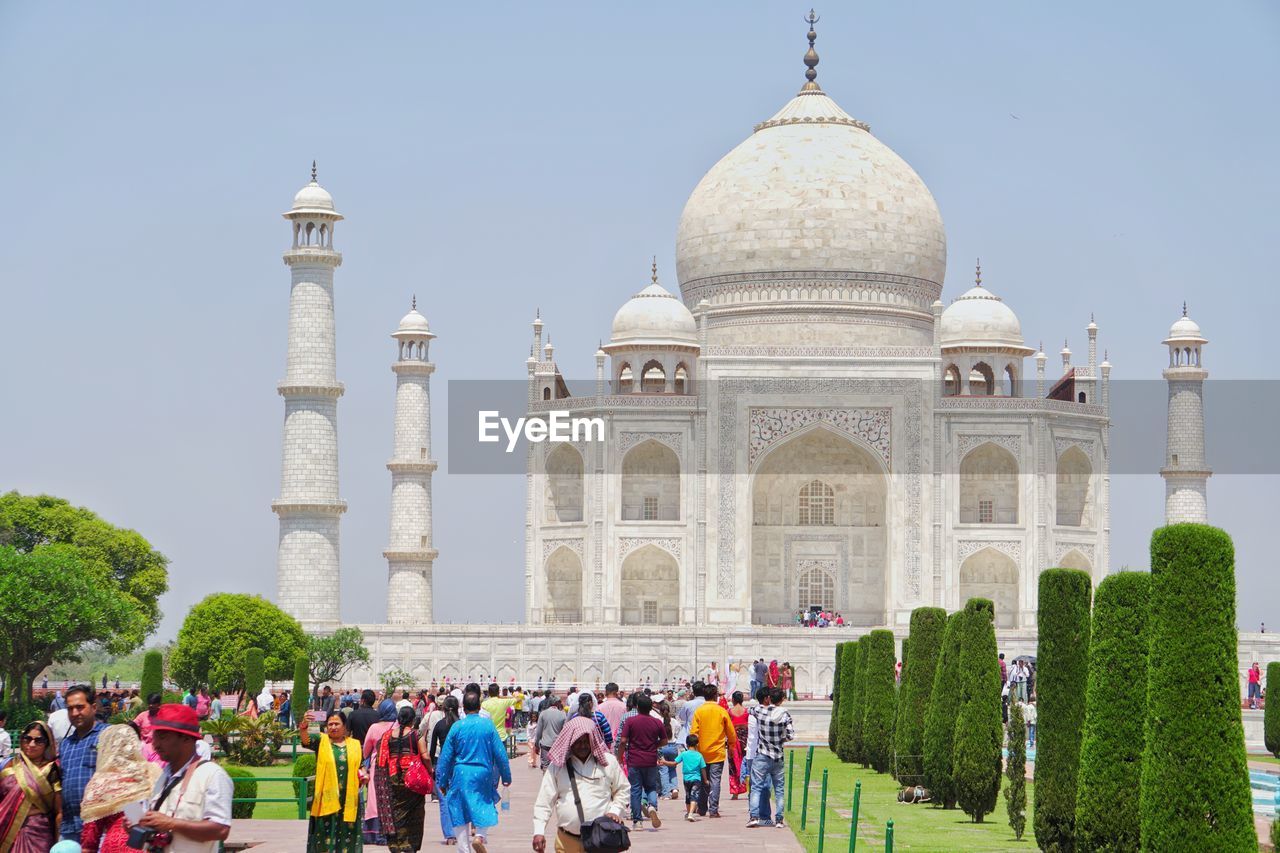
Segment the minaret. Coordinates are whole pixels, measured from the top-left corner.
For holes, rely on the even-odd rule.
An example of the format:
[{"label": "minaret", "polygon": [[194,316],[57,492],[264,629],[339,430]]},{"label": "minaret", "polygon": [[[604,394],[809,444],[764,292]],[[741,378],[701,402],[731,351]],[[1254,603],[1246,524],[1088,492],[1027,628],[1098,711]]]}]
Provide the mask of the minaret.
[{"label": "minaret", "polygon": [[329,193],[317,183],[314,161],[311,181],[296,194],[291,210],[283,215],[292,225],[292,247],[282,256],[292,272],[286,377],[277,387],[285,402],[280,498],[271,504],[279,519],[277,564],[278,604],[309,629],[333,628],[339,622],[340,578],[339,520],[347,505],[339,499],[338,470],[337,402],[344,389],[336,377],[333,276],[343,257],[332,247],[335,222],[342,220]]},{"label": "minaret", "polygon": [[1162,372],[1168,383],[1167,446],[1165,464],[1160,472],[1166,483],[1166,524],[1189,522],[1207,523],[1207,480],[1211,473],[1205,459],[1205,441],[1203,395],[1203,384],[1208,375],[1202,364],[1202,346],[1208,342],[1202,336],[1200,327],[1187,316],[1185,302],[1182,316],[1172,325],[1168,338],[1162,342],[1169,347],[1169,366]]},{"label": "minaret", "polygon": [[424,624],[433,622],[433,561],[439,554],[432,546],[432,476],[438,465],[431,457],[429,380],[435,366],[429,361],[429,342],[437,336],[430,332],[426,318],[416,310],[416,296],[410,312],[403,317],[393,337],[398,343],[398,358],[391,368],[396,375],[396,404],[392,460],[386,465],[392,476],[392,492],[389,545],[384,553],[389,570],[387,621],[393,624]]}]

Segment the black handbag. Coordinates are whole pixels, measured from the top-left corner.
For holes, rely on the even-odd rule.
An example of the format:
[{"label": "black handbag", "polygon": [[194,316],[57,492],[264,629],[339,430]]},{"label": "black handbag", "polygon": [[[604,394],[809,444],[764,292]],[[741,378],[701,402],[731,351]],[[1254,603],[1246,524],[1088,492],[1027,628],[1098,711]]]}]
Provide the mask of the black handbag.
[{"label": "black handbag", "polygon": [[582,805],[576,782],[576,776],[571,764],[572,758],[566,758],[566,767],[570,779],[580,824],[581,842],[584,850],[588,853],[617,853],[630,849],[629,831],[626,826],[606,816],[602,816],[590,822],[585,821]]}]

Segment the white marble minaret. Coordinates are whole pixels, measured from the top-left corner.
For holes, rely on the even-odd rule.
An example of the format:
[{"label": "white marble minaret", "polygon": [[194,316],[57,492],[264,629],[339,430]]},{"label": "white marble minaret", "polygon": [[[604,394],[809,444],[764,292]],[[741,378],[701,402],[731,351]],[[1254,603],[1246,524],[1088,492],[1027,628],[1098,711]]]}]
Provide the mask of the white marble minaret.
[{"label": "white marble minaret", "polygon": [[1208,342],[1202,335],[1200,327],[1187,316],[1185,302],[1182,316],[1172,325],[1168,338],[1162,342],[1169,347],[1170,361],[1163,373],[1168,385],[1167,448],[1165,463],[1160,472],[1166,483],[1166,524],[1189,522],[1207,523],[1207,479],[1212,473],[1205,460],[1205,437],[1203,395],[1203,384],[1208,374],[1202,364],[1202,347]]},{"label": "white marble minaret", "polygon": [[389,569],[387,620],[391,624],[432,623],[432,582],[433,562],[438,553],[432,546],[432,475],[438,465],[430,457],[430,405],[429,382],[435,366],[429,361],[429,344],[436,336],[430,332],[425,316],[416,311],[416,297],[410,312],[404,316],[392,337],[398,341],[397,359],[392,368],[396,375],[396,403],[392,460],[387,465],[392,477],[392,496],[389,546],[384,553]]},{"label": "white marble minaret", "polygon": [[333,226],[343,218],[335,209],[331,196],[317,183],[314,162],[311,182],[297,193],[291,210],[283,215],[292,226],[292,246],[283,256],[291,271],[289,330],[286,377],[277,387],[285,402],[280,498],[271,505],[280,519],[277,561],[278,604],[310,630],[337,626],[340,576],[339,520],[347,505],[339,498],[338,471],[337,401],[344,389],[336,377],[334,301],[333,277],[343,258],[333,247]]}]

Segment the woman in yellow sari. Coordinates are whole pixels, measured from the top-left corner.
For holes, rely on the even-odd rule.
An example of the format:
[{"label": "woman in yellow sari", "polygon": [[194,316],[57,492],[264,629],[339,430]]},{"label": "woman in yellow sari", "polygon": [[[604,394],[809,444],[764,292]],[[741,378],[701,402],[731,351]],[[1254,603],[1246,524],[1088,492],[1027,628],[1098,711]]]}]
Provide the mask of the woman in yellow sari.
[{"label": "woman in yellow sari", "polygon": [[52,732],[45,723],[36,720],[25,727],[19,739],[20,750],[0,773],[0,853],[46,853],[58,840],[62,808],[60,774],[56,762],[57,748]]},{"label": "woman in yellow sari", "polygon": [[326,717],[324,734],[308,735],[308,718],[304,715],[299,724],[300,745],[316,752],[315,787],[308,828],[307,853],[359,853],[363,852],[361,787],[368,780],[361,767],[363,756],[361,743],[349,734],[344,717],[335,710]]}]

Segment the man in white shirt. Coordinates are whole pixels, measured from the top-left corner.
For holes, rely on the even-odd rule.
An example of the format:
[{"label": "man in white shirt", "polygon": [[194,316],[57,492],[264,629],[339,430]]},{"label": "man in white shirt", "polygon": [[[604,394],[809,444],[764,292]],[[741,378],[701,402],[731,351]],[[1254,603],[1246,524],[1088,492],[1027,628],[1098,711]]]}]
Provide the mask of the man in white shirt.
[{"label": "man in white shirt", "polygon": [[547,846],[545,831],[554,814],[556,833],[555,850],[559,853],[582,853],[581,824],[605,817],[620,823],[625,809],[629,808],[631,786],[621,771],[618,761],[609,754],[599,729],[592,717],[574,717],[567,722],[550,750],[550,765],[542,780],[534,805],[532,848],[537,853],[545,853]]},{"label": "man in white shirt", "polygon": [[199,720],[194,709],[182,704],[165,704],[152,718],[152,743],[156,751],[166,763],[166,769],[159,779],[140,825],[170,835],[171,841],[166,849],[172,853],[213,853],[229,835],[234,787],[230,778],[220,766],[199,756],[196,748],[201,736]]}]

